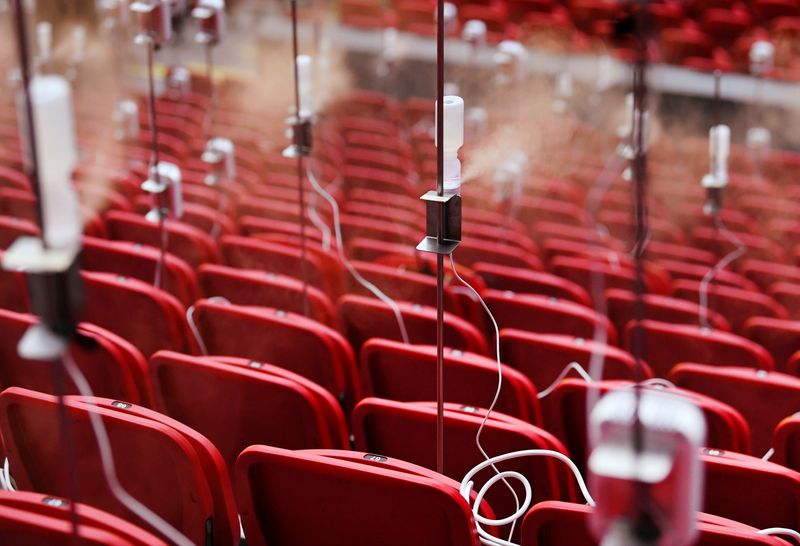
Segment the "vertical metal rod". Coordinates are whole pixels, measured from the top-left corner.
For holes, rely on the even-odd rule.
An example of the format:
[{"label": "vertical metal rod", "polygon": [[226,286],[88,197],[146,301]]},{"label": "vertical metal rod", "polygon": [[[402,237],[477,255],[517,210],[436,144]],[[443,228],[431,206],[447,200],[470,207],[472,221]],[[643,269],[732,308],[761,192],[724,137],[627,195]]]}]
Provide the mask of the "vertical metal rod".
[{"label": "vertical metal rod", "polygon": [[[160,161],[160,151],[158,141],[157,113],[154,72],[154,59],[155,41],[151,36],[147,41],[147,61],[149,96],[149,121],[150,125],[152,153],[150,171],[150,175],[156,183],[160,183],[160,174],[158,168]],[[160,237],[159,254],[154,281],[155,288],[162,288],[168,242],[166,220],[166,192],[161,192],[154,198],[158,214],[158,225]]]},{"label": "vertical metal rod", "polygon": [[27,135],[29,160],[25,162],[32,188],[36,198],[36,219],[42,235],[42,246],[47,248],[45,219],[43,209],[42,193],[40,185],[38,163],[38,153],[35,136],[34,118],[32,100],[30,94],[31,75],[30,68],[30,60],[25,13],[23,4],[23,0],[15,0],[14,11],[19,61],[22,80]]},{"label": "vertical metal rod", "polygon": [[[310,306],[308,294],[309,275],[306,257],[307,253],[305,206],[304,167],[304,160],[299,149],[297,149],[297,175],[298,183],[299,215],[301,250],[301,267],[303,286],[302,290],[304,315],[310,316]],[[295,116],[300,122],[300,109],[299,78],[297,62],[298,50],[297,11],[297,0],[291,0],[292,35],[294,86]]]},{"label": "vertical metal rod", "polygon": [[[721,220],[721,211],[722,197],[718,194],[716,194],[713,201],[709,204],[713,207],[712,212],[713,238],[713,250],[716,260],[720,260],[722,253],[721,244],[719,238],[719,228]],[[713,126],[718,126],[721,122],[721,70],[714,70]],[[716,285],[712,277],[708,287],[709,293],[708,306],[712,311],[716,311]],[[711,165],[712,173],[715,166]]]},{"label": "vertical metal rod", "polygon": [[[444,473],[444,257],[440,252],[437,256],[437,351],[436,372],[437,406],[437,436],[436,440],[437,468],[438,473]],[[436,126],[437,136],[437,179],[436,190],[439,197],[444,195],[444,149],[444,27],[444,0],[437,0],[437,90],[436,113],[437,122]],[[439,204],[439,220],[437,228],[437,242],[442,245],[445,231],[445,206],[443,202]]]}]

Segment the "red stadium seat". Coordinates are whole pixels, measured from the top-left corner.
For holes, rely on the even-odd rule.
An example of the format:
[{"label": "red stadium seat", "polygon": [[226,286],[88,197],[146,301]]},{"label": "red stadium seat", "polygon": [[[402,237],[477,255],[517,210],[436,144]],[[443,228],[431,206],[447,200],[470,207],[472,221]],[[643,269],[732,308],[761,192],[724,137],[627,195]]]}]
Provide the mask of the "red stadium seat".
[{"label": "red stadium seat", "polygon": [[728,518],[759,529],[775,527],[784,527],[796,529],[800,521],[800,473],[761,459],[740,454],[707,449],[703,450],[702,459],[705,464],[705,489],[703,510],[709,513]]},{"label": "red stadium seat", "polygon": [[[83,504],[76,503],[73,508],[68,500],[35,493],[19,491],[1,491],[0,496],[0,536],[6,544],[48,546],[58,546],[70,543],[76,536],[72,533],[77,532],[77,542],[87,546],[166,546],[165,542],[144,530],[114,515]],[[74,532],[72,524],[72,511],[74,507],[78,525]]]},{"label": "red stadium seat", "polygon": [[[601,276],[605,289],[614,288],[636,291],[636,275],[634,269],[624,264],[613,264],[606,260],[601,261],[578,257],[559,256],[551,261],[551,268],[554,273],[575,283],[591,293],[594,275]],[[644,281],[646,290],[656,293],[664,293],[658,285],[658,281],[646,271]]]},{"label": "red stadium seat", "polygon": [[152,356],[150,372],[153,382],[157,409],[201,433],[216,446],[231,471],[236,459],[243,449],[251,445],[264,444],[290,449],[306,449],[321,448],[344,449],[348,447],[347,428],[339,402],[327,391],[315,383],[282,368],[245,359],[227,358],[195,357],[164,351]]},{"label": "red stadium seat", "polygon": [[[591,384],[579,379],[566,379],[557,386],[550,396],[542,400],[542,407],[545,429],[551,432],[565,444],[574,462],[582,469],[588,456],[586,423],[587,419],[587,398],[589,393],[604,393],[616,389],[629,388],[635,383],[624,381],[607,381]],[[740,413],[730,405],[710,397],[683,388],[677,389],[670,388],[666,391],[687,399],[699,407],[705,416],[707,429],[705,443],[711,448],[739,451],[748,451],[750,447],[750,432],[747,423]],[[662,387],[650,386],[646,388],[662,389]]]},{"label": "red stadium seat", "polygon": [[[405,402],[435,400],[436,347],[429,345],[407,345],[399,342],[382,339],[372,339],[362,346],[360,364],[364,395]],[[457,404],[488,408],[495,394],[498,374],[497,361],[484,356],[446,348],[444,363],[447,379],[445,383],[445,400]],[[541,417],[535,388],[524,375],[510,367],[502,364],[503,386],[495,410],[534,424],[539,424]]]},{"label": "red stadium seat", "polygon": [[429,543],[439,546],[480,546],[470,508],[459,494],[457,483],[411,464],[372,454],[316,450],[295,452],[264,446],[251,446],[241,454],[236,463],[239,507],[248,544],[255,546],[275,545],[288,546],[331,546],[345,544],[352,546],[404,546]]},{"label": "red stadium seat", "polygon": [[800,409],[800,379],[777,372],[769,372],[737,367],[721,367],[696,364],[683,364],[671,370],[670,377],[678,386],[709,396],[731,405],[739,411],[749,423],[753,440],[753,454],[761,456],[770,448],[773,430],[781,420],[793,414]]},{"label": "red stadium seat", "polygon": [[484,262],[478,262],[473,265],[472,270],[483,279],[489,287],[497,290],[508,291],[526,294],[534,294],[554,297],[567,300],[587,306],[591,306],[591,301],[585,290],[576,284],[553,274],[516,267],[511,267]]},{"label": "red stadium seat", "polygon": [[478,239],[467,238],[457,247],[453,255],[457,262],[469,266],[479,262],[486,262],[504,266],[521,268],[527,270],[540,271],[545,268],[537,257],[514,246]]},{"label": "red stadium seat", "polygon": [[781,420],[773,433],[772,444],[774,451],[771,461],[780,464],[800,473],[800,415],[796,413]]},{"label": "red stadium seat", "polygon": [[[709,272],[712,266],[685,262],[678,260],[661,260],[656,263],[662,268],[675,280],[692,280],[698,282],[702,281]],[[713,280],[714,285],[742,288],[757,291],[759,287],[747,278],[733,271],[724,270],[717,273]]]},{"label": "red stadium seat", "polygon": [[606,318],[588,307],[551,297],[486,290],[482,295],[494,315],[500,329],[511,328],[538,333],[546,333],[570,335],[586,338],[593,338],[596,329],[601,327],[606,329],[610,343],[616,343],[617,337],[614,327]]},{"label": "red stadium seat", "polygon": [[[167,228],[167,248],[169,252],[182,259],[192,267],[196,267],[203,263],[219,261],[216,246],[210,236],[194,227],[181,222],[168,220],[166,224]],[[131,241],[159,248],[161,244],[161,234],[158,224],[150,222],[142,216],[133,213],[120,211],[110,211],[106,216],[106,222],[110,236],[114,239]]]},{"label": "red stadium seat", "polygon": [[[717,330],[707,330],[696,326],[673,324],[649,320],[645,320],[641,323],[643,335],[643,349],[642,358],[650,365],[657,376],[665,377],[672,367],[682,362],[695,362],[711,364],[718,366],[746,366],[766,370],[774,369],[773,359],[765,349],[749,340],[731,333]],[[625,330],[625,347],[632,347],[636,324],[631,322]]]},{"label": "red stadium seat", "polygon": [[[634,379],[636,375],[636,363],[633,357],[622,349],[583,338],[557,334],[544,334],[504,328],[500,331],[501,360],[522,373],[532,381],[538,390],[544,390],[551,386],[569,363],[576,362],[588,372],[593,354],[600,354],[603,358],[603,379]],[[652,372],[646,363],[642,363],[644,378],[652,378]]]},{"label": "red stadium seat", "polygon": [[40,236],[40,231],[37,225],[29,220],[20,219],[7,216],[0,216],[0,250],[4,250],[10,247],[18,238],[27,236],[30,237],[36,237]]},{"label": "red stadium seat", "polygon": [[[644,305],[642,318],[664,322],[680,324],[698,324],[700,320],[700,306],[694,303],[669,297],[650,294],[644,294],[642,298]],[[628,323],[634,319],[636,300],[635,294],[626,290],[612,289],[606,292],[608,315],[617,330],[623,332]],[[718,313],[712,310],[707,310],[707,318],[712,326],[717,329],[726,330],[730,329],[728,322]]]},{"label": "red stadium seat", "polygon": [[[388,305],[377,299],[354,295],[346,295],[341,298],[337,306],[339,317],[343,330],[356,352],[371,338],[382,338],[402,341],[400,326],[393,311]],[[421,305],[397,302],[411,343],[420,344],[436,344],[436,309]],[[486,341],[476,327],[465,320],[446,312],[444,330],[444,344],[448,347],[487,355]]]},{"label": "red stadium seat", "polygon": [[[79,343],[73,344],[70,353],[96,394],[100,396],[115,398],[148,407],[151,403],[151,393],[146,379],[147,363],[139,351],[125,340],[97,326],[85,323],[78,327],[78,332],[82,339]],[[18,356],[18,344],[25,332],[39,321],[32,315],[15,313],[10,311],[0,310],[0,387],[4,388],[15,386],[57,395],[55,370],[52,363],[31,361]],[[66,392],[70,394],[79,392],[71,381],[67,381]]]},{"label": "red stadium seat", "polygon": [[[197,271],[205,298],[222,297],[234,304],[271,307],[301,314],[305,313],[303,282],[295,278],[267,271],[245,270],[214,264],[204,264]],[[332,303],[326,294],[314,286],[307,286],[310,317],[331,327],[335,325],[335,312]]]},{"label": "red stadium seat", "polygon": [[[28,312],[29,306],[27,291],[26,277],[23,272],[13,272],[0,268],[0,309],[4,309],[19,312]],[[0,262],[4,253],[0,250]]]},{"label": "red stadium seat", "polygon": [[771,261],[755,260],[744,260],[738,267],[744,275],[756,283],[765,292],[773,283],[782,282],[800,284],[800,267],[776,263]]},{"label": "red stadium seat", "polygon": [[209,355],[232,356],[251,359],[285,368],[317,383],[333,394],[347,410],[360,398],[360,388],[352,349],[338,332],[316,321],[297,315],[272,308],[233,305],[209,300],[201,300],[194,305],[193,319]]},{"label": "red stadium seat", "polygon": [[[83,237],[80,263],[82,268],[89,271],[112,273],[122,276],[131,277],[150,284],[154,282],[160,256],[160,249],[126,241],[112,241],[91,237]],[[186,305],[199,298],[199,290],[197,278],[191,267],[177,256],[166,253],[162,278],[162,288]]]},{"label": "red stadium seat", "polygon": [[[787,311],[769,296],[747,290],[725,286],[710,286],[707,293],[709,301],[712,306],[727,319],[735,332],[743,333],[745,323],[751,316],[766,317],[776,319],[784,319],[788,317]],[[674,283],[673,293],[675,297],[694,302],[700,302],[700,282],[685,280],[679,280]]]},{"label": "red stadium seat", "polygon": [[[353,413],[353,430],[356,450],[376,453],[410,462],[433,470],[437,467],[435,443],[416,440],[436,436],[436,403],[404,403],[368,397],[359,403]],[[483,421],[485,412],[472,407],[447,404],[445,410],[445,475],[458,480],[485,458],[476,445],[475,434]],[[548,449],[566,454],[564,447],[549,433],[533,425],[496,412],[491,414],[485,424],[480,443],[489,456],[530,449]],[[498,463],[497,467],[503,470],[516,470],[538,485],[533,492],[534,502],[545,500],[574,500],[574,488],[563,489],[568,471],[564,465],[550,459],[534,458],[522,458],[506,463]],[[513,499],[503,487],[487,493],[488,502],[498,513],[509,514],[514,512]],[[488,468],[482,476],[486,480],[493,471]],[[524,494],[521,488],[515,488],[521,499]]]},{"label": "red stadium seat", "polygon": [[[560,544],[574,546],[598,546],[599,542],[593,537],[589,530],[588,519],[593,509],[587,505],[569,503],[558,501],[544,501],[532,507],[523,520],[521,534],[521,546],[548,546],[552,544]],[[735,521],[702,513],[697,513],[699,537],[695,543],[698,546],[785,546],[789,544],[777,537],[758,533],[756,528],[745,525]]]},{"label": "red stadium seat", "polygon": [[753,317],[745,322],[744,335],[769,351],[773,358],[778,371],[787,372],[788,361],[794,353],[800,349],[800,322],[792,320],[786,320],[763,317]]},{"label": "red stadium seat", "polygon": [[141,281],[108,273],[82,272],[85,294],[84,317],[87,321],[98,325],[122,337],[133,344],[147,357],[159,349],[168,349],[183,352],[192,352],[195,344],[190,337],[183,306],[169,294]]},{"label": "red stadium seat", "polygon": [[51,448],[51,440],[59,435],[59,406],[57,397],[11,387],[0,394],[0,426],[14,477],[20,488],[61,496],[69,495],[73,476],[81,486],[81,496],[89,503],[155,532],[148,524],[133,513],[114,496],[106,481],[95,439],[89,421],[89,412],[95,412],[101,416],[107,430],[120,483],[125,490],[194,542],[200,544],[229,545],[238,544],[239,535],[232,489],[220,453],[202,436],[185,426],[156,412],[102,398],[67,397],[65,403],[70,418],[77,456],[72,476],[63,471],[63,453]]}]

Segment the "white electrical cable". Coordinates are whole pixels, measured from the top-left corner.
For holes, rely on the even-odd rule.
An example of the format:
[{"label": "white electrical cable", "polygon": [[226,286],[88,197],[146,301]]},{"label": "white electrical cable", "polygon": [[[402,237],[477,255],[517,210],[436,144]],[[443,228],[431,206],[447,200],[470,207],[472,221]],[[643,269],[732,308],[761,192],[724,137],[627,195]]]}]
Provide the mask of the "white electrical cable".
[{"label": "white electrical cable", "polygon": [[5,458],[2,468],[0,468],[0,489],[7,491],[16,491],[17,489],[16,485],[13,479],[10,474],[9,463],[9,459]]},{"label": "white electrical cable", "polygon": [[[516,451],[491,458],[477,465],[469,471],[461,481],[459,492],[466,502],[471,505],[481,543],[487,546],[519,546],[518,544],[492,536],[482,528],[481,524],[492,526],[504,525],[525,515],[530,505],[532,496],[530,484],[525,477],[516,472],[506,471],[494,476],[479,490],[473,505],[470,498],[474,485],[473,479],[477,473],[488,467],[504,461],[524,457],[546,456],[555,458],[565,463],[574,474],[580,490],[589,506],[594,507],[595,503],[578,468],[571,459],[557,451],[541,449]],[[510,478],[517,479],[522,484],[526,491],[526,497],[520,508],[513,514],[505,518],[493,520],[485,518],[478,513],[481,501],[488,490],[492,485],[503,478]]]},{"label": "white electrical cable", "polygon": [[316,204],[316,198],[309,205],[308,209],[309,213],[309,219],[314,226],[322,232],[322,247],[325,252],[329,251],[331,247],[331,231],[319,215]]},{"label": "white electrical cable", "polygon": [[[452,251],[449,255],[451,268],[455,277],[466,287],[473,292],[492,322],[495,332],[495,346],[498,376],[497,387],[492,401],[479,427],[475,437],[475,441],[478,449],[486,461],[490,459],[482,445],[480,439],[486,424],[498,401],[502,390],[503,380],[503,373],[500,358],[500,343],[499,328],[495,318],[479,293],[465,280],[459,274],[456,268]],[[517,493],[505,477],[513,477],[521,482],[526,491],[526,498],[529,503],[530,485],[524,477],[516,473],[501,472],[496,466],[491,465],[496,474],[491,478],[484,487],[487,488],[500,479],[509,489],[514,497],[516,506],[515,511],[519,511],[520,505]],[[512,524],[509,535],[509,541],[513,534],[516,523],[516,518],[508,521]],[[480,506],[481,492],[476,500],[476,506]],[[503,525],[507,523],[496,523],[496,525]]]},{"label": "white electrical cable", "polygon": [[[119,482],[109,437],[101,415],[93,409],[87,411],[96,441],[101,461],[101,467],[108,485],[115,498],[128,509],[173,543],[179,546],[193,546],[192,541],[126,491]],[[62,359],[65,369],[82,396],[87,398],[84,402],[96,409],[93,399],[94,394],[86,378],[80,370],[69,352],[65,351]]]},{"label": "white electrical cable", "polygon": [[763,462],[764,461],[768,461],[773,457],[775,452],[774,448],[770,448],[762,457]]},{"label": "white electrical cable", "polygon": [[659,387],[669,389],[675,389],[678,387],[673,383],[667,379],[659,378],[653,378],[642,381],[642,385],[649,386]]},{"label": "white electrical cable", "polygon": [[367,280],[356,270],[345,256],[342,236],[338,203],[319,183],[312,169],[307,162],[307,175],[310,182],[317,194],[327,201],[332,210],[335,234],[339,259],[356,281],[369,291],[376,297],[392,309],[399,327],[402,340],[405,344],[411,344],[407,331],[404,319],[400,309],[396,302],[387,296],[372,283]]},{"label": "white electrical cable", "polygon": [[[208,356],[209,354],[207,347],[198,328],[194,319],[195,306],[192,305],[187,308],[185,316],[189,327],[200,349],[203,356]],[[226,298],[220,296],[216,296],[206,299],[210,302],[220,302],[230,304],[230,301]]]},{"label": "white electrical cable", "polygon": [[723,235],[727,240],[737,247],[725,256],[713,267],[705,274],[701,282],[699,290],[699,300],[700,308],[699,317],[701,327],[707,329],[711,328],[708,318],[708,293],[709,285],[715,277],[731,263],[740,257],[746,252],[747,248],[745,244],[725,226],[718,214],[715,214],[715,220],[719,233]]},{"label": "white electrical cable", "polygon": [[790,536],[796,539],[800,540],[800,532],[793,529],[781,527],[772,527],[757,531],[758,534],[771,535],[783,535]]},{"label": "white electrical cable", "polygon": [[551,394],[562,380],[567,376],[569,372],[574,370],[576,372],[589,384],[594,382],[594,381],[590,374],[577,362],[571,362],[565,367],[551,384],[551,385],[537,394],[537,399],[542,400]]}]

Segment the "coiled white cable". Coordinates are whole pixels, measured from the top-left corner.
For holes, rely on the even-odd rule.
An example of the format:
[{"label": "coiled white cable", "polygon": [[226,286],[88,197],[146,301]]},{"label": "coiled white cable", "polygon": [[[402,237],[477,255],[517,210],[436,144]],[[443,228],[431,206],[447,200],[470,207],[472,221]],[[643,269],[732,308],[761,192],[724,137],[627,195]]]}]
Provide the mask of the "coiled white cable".
[{"label": "coiled white cable", "polygon": [[800,541],[800,532],[793,529],[781,527],[772,527],[757,531],[758,534],[771,535],[783,535],[790,536]]},{"label": "coiled white cable", "polygon": [[[486,461],[490,458],[483,447],[480,439],[486,424],[498,401],[502,390],[503,378],[503,372],[500,357],[500,344],[499,329],[496,320],[481,296],[468,282],[461,277],[456,268],[452,251],[449,255],[451,268],[455,277],[475,295],[492,322],[495,332],[495,346],[498,375],[497,387],[492,401],[476,433],[475,439],[478,449]],[[526,500],[530,503],[530,485],[523,476],[515,472],[501,472],[495,465],[491,465],[496,474],[484,485],[486,489],[501,479],[511,492],[515,501],[515,514],[519,511],[520,505],[519,498],[515,490],[507,480],[507,478],[514,478],[521,482],[526,491]],[[509,534],[509,541],[513,534],[517,518],[508,518],[501,523],[494,523],[493,525],[505,525],[511,522],[511,528]],[[479,507],[485,491],[481,491],[476,499],[475,505]]]},{"label": "coiled white cable", "polygon": [[[107,483],[114,497],[129,510],[146,522],[173,543],[179,546],[193,546],[192,541],[126,491],[119,482],[109,437],[101,415],[93,409],[87,412],[98,447],[102,470]],[[93,401],[94,394],[87,380],[76,364],[69,351],[65,351],[62,359],[65,369],[82,396],[88,398],[85,402],[96,409],[96,406]]]},{"label": "coiled white cable", "polygon": [[747,249],[746,245],[734,234],[725,226],[718,214],[715,214],[714,220],[719,233],[723,235],[727,240],[737,247],[725,256],[712,268],[705,274],[701,282],[699,290],[699,299],[700,309],[699,316],[701,328],[711,329],[708,319],[708,293],[709,285],[715,277],[731,263],[743,255]]},{"label": "coiled white cable", "polygon": [[340,214],[338,204],[334,198],[321,186],[316,177],[313,171],[307,161],[307,175],[310,182],[317,194],[327,201],[331,208],[333,213],[334,230],[337,246],[337,252],[340,260],[345,267],[355,280],[385,304],[390,307],[394,314],[399,328],[402,340],[406,344],[410,344],[410,341],[402,313],[397,303],[386,295],[377,287],[362,276],[352,265],[344,254],[344,248],[340,220]]},{"label": "coiled white cable", "polygon": [[548,387],[537,394],[537,399],[541,400],[550,395],[564,378],[568,375],[570,371],[574,371],[578,373],[578,375],[588,383],[593,383],[594,381],[590,374],[577,362],[572,362],[565,366],[564,368],[553,382]]}]

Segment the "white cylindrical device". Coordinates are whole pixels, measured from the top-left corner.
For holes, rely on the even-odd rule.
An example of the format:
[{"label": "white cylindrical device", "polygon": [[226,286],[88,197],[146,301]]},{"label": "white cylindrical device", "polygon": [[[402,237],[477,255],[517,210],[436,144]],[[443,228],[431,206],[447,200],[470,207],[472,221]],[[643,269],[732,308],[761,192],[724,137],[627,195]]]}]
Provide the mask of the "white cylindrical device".
[{"label": "white cylindrical device", "polygon": [[299,118],[306,118],[311,116],[313,112],[312,101],[313,75],[313,65],[312,58],[307,55],[298,55],[296,59],[296,66],[298,82],[299,106],[299,110],[297,114]]},{"label": "white cylindrical device", "polygon": [[140,35],[144,35],[150,38],[157,47],[166,44],[171,38],[172,29],[171,12],[171,5],[170,0],[137,0],[130,5],[130,9],[137,15],[137,21],[138,31]]},{"label": "white cylindrical device", "polygon": [[123,100],[118,104],[113,113],[112,118],[117,127],[115,131],[115,138],[122,140],[133,139],[138,135],[140,127],[139,120],[139,108],[137,102],[133,100]]},{"label": "white cylindrical device", "polygon": [[225,25],[225,0],[198,0],[197,8],[191,13],[200,20],[201,31],[210,36],[213,42],[218,42],[224,33]]},{"label": "white cylindrical device", "polygon": [[462,31],[462,39],[474,45],[482,45],[486,43],[487,29],[486,23],[482,20],[470,19],[464,25]]},{"label": "white cylindrical device", "polygon": [[39,55],[39,59],[41,63],[46,63],[50,61],[52,48],[52,26],[50,22],[44,21],[37,24],[36,29],[37,44]]},{"label": "white cylindrical device", "polygon": [[208,140],[203,156],[203,160],[213,164],[222,163],[224,177],[230,181],[234,181],[236,174],[235,149],[235,144],[229,139],[220,137],[216,137]]},{"label": "white cylindrical device", "polygon": [[751,74],[761,76],[766,72],[772,68],[774,62],[775,48],[771,42],[763,40],[759,40],[752,43],[749,53]]},{"label": "white cylindrical device", "polygon": [[444,121],[443,130],[444,135],[442,144],[444,157],[444,170],[443,174],[444,192],[448,194],[460,194],[461,178],[461,165],[457,155],[464,142],[464,100],[458,96],[445,96],[443,106],[443,117]]},{"label": "white cylindrical device", "polygon": [[[45,228],[44,238],[47,244],[54,248],[71,248],[79,245],[82,231],[82,222],[78,199],[71,182],[71,174],[78,157],[71,89],[67,80],[57,75],[35,76],[30,84],[29,92],[32,104],[42,211]],[[31,164],[31,147],[28,137],[26,110],[24,96],[20,93],[17,103],[20,132],[23,136],[24,159]]]},{"label": "white cylindrical device", "polygon": [[730,152],[730,140],[731,136],[730,129],[727,125],[721,124],[711,128],[709,132],[709,148],[711,164],[710,172],[713,176],[718,187],[726,186],[728,181],[728,159]]}]

